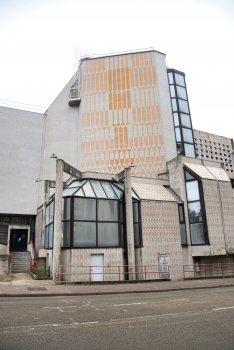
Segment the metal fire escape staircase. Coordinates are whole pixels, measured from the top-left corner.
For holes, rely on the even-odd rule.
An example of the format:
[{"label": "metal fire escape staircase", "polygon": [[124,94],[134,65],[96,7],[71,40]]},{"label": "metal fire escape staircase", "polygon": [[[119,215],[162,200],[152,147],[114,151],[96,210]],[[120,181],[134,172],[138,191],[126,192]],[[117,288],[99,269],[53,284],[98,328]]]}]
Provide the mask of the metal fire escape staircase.
[{"label": "metal fire escape staircase", "polygon": [[[80,86],[79,77],[71,87],[70,89],[69,100],[69,106],[75,106],[80,104],[81,100]],[[78,76],[80,76],[80,73],[78,73]]]},{"label": "metal fire escape staircase", "polygon": [[76,79],[72,86],[70,87],[69,102],[69,106],[79,106],[79,105],[81,101],[80,81],[80,75],[81,75],[79,67],[80,67],[81,60],[80,47],[78,46],[76,47],[75,48],[75,79]]}]

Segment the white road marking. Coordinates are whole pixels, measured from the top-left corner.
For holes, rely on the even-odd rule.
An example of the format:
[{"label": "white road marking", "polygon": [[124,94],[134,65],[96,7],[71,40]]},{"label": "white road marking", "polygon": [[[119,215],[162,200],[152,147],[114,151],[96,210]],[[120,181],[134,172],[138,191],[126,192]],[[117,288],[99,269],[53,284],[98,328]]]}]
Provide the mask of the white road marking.
[{"label": "white road marking", "polygon": [[112,319],[110,320],[111,322],[120,321],[132,320],[139,319],[143,319],[154,318],[168,316],[178,316],[176,315],[186,316],[199,315],[201,314],[193,311],[189,312],[174,313],[168,314],[163,314],[147,316],[142,316],[130,318],[120,319]]},{"label": "white road marking", "polygon": [[47,324],[35,325],[21,326],[3,327],[0,330],[1,331],[6,330],[23,329],[33,329],[43,327],[49,327],[49,326],[53,327],[70,326],[83,325],[96,324],[100,323],[97,321],[93,321],[95,322],[83,322],[79,323],[75,322],[70,324],[61,323],[59,324]]},{"label": "white road marking", "polygon": [[89,306],[96,310],[106,310],[104,309],[99,309],[98,307],[92,306],[90,303],[92,302],[87,302],[89,303],[81,306]]},{"label": "white road marking", "polygon": [[124,306],[137,305],[141,305],[146,304],[149,302],[146,302],[142,303],[137,303],[123,304],[114,304],[114,306]]},{"label": "white road marking", "polygon": [[232,309],[234,308],[234,306],[230,307],[227,307],[212,309],[216,311],[219,310]]},{"label": "white road marking", "polygon": [[[43,309],[56,309],[60,311],[61,312],[75,312],[75,310],[73,311],[65,311],[60,307],[43,307]],[[76,306],[63,306],[63,308],[76,308]]]},{"label": "white road marking", "polygon": [[96,310],[106,310],[104,309],[100,309],[94,306],[90,306]]},{"label": "white road marking", "polygon": [[175,299],[169,301],[189,301],[189,298],[185,298],[181,299]]}]

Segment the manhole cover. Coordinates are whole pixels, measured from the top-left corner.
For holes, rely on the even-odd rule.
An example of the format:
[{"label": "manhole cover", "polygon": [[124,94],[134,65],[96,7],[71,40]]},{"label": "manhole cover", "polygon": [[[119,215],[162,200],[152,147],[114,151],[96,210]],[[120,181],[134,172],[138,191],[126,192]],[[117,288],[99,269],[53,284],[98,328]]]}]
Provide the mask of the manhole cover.
[{"label": "manhole cover", "polygon": [[46,291],[48,290],[44,287],[28,287],[26,288],[30,291]]}]

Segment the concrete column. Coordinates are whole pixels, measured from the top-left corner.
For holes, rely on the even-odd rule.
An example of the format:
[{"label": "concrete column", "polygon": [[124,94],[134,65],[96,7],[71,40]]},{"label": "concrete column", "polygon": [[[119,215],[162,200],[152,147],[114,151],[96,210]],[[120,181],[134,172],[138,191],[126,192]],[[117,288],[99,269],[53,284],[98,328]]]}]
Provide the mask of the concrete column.
[{"label": "concrete column", "polygon": [[132,203],[132,199],[131,178],[131,168],[125,168],[124,171],[125,196],[126,212],[126,218],[127,240],[127,249],[128,261],[128,265],[134,265],[131,267],[129,267],[129,272],[131,272],[131,274],[129,274],[129,280],[134,280],[136,279],[135,274],[135,258],[134,237],[133,218]]},{"label": "concrete column", "polygon": [[43,212],[43,220],[42,224],[41,241],[41,247],[40,245],[39,249],[44,249],[45,232],[46,218],[46,205],[48,204],[50,196],[50,182],[49,180],[45,180],[44,183],[44,195]]},{"label": "concrete column", "polygon": [[53,252],[53,279],[55,280],[57,277],[58,270],[58,266],[60,263],[61,246],[62,226],[62,202],[63,180],[63,170],[64,164],[63,160],[59,159],[57,159],[56,166],[56,178],[55,197],[54,218],[54,231]]}]

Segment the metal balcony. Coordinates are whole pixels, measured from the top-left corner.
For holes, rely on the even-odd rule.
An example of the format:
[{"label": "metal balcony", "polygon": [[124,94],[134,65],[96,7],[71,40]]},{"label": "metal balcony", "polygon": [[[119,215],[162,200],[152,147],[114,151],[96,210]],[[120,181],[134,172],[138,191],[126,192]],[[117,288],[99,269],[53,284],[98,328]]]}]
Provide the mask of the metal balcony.
[{"label": "metal balcony", "polygon": [[81,95],[77,84],[73,85],[70,89],[69,100],[69,106],[75,106],[80,104],[81,100]]}]

